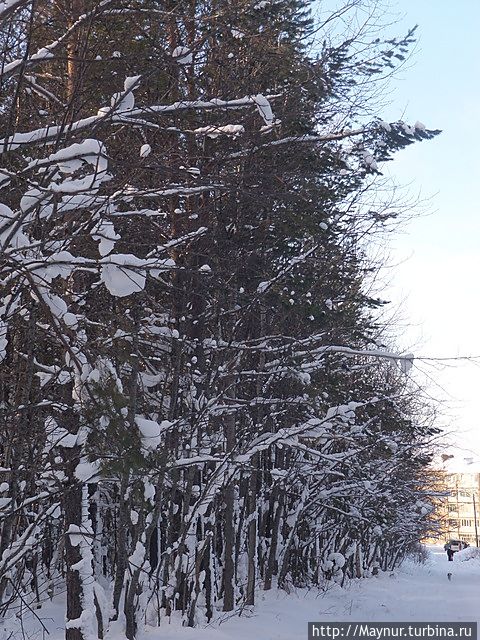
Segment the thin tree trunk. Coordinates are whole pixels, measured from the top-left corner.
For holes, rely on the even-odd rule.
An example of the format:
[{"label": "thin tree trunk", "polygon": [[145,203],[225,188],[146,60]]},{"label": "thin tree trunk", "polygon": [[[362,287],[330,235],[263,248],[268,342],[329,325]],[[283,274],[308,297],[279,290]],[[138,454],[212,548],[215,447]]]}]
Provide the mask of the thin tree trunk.
[{"label": "thin tree trunk", "polygon": [[117,538],[116,553],[116,568],[113,592],[113,607],[114,613],[111,619],[118,620],[120,599],[122,593],[127,565],[127,524],[128,520],[127,505],[125,499],[125,492],[128,485],[128,478],[123,478],[120,485],[119,506],[118,517],[116,529]]},{"label": "thin tree trunk", "polygon": [[268,558],[264,584],[264,590],[269,590],[272,586],[272,579],[276,568],[277,558],[277,552],[279,531],[280,527],[283,510],[283,494],[275,487],[274,493],[276,497],[273,504],[277,503],[274,518],[272,525],[271,537],[271,541]]},{"label": "thin tree trunk", "polygon": [[248,549],[248,569],[247,580],[246,605],[254,605],[255,601],[256,575],[257,551],[257,510],[256,495],[257,473],[256,468],[258,464],[258,453],[252,458],[252,468],[251,475],[249,479],[248,496],[248,527],[247,531]]},{"label": "thin tree trunk", "polygon": [[[77,627],[68,628],[68,621],[79,619],[83,611],[82,602],[82,586],[79,571],[71,568],[82,560],[79,545],[72,546],[68,533],[65,537],[66,590],[66,615],[67,619],[66,640],[85,640],[81,628]],[[65,496],[65,501],[64,506],[66,531],[72,525],[80,527],[82,523],[82,486],[74,477],[74,472],[78,459],[78,448],[76,447],[69,451],[70,455],[69,463],[70,471],[69,476],[70,482],[70,486]]]},{"label": "thin tree trunk", "polygon": [[[82,68],[82,29],[75,29],[67,43],[67,100],[70,106],[72,113],[74,112],[74,102],[79,97],[81,90]],[[68,27],[71,28],[77,20],[85,11],[85,0],[70,0],[68,6]]]},{"label": "thin tree trunk", "polygon": [[[235,547],[234,510],[235,490],[233,478],[226,486],[225,491],[224,530],[224,569],[223,580],[224,588],[223,611],[232,611],[235,603],[234,584],[235,571],[234,556]],[[226,444],[227,455],[234,450],[235,444],[235,414],[227,414],[225,420],[224,433]],[[228,379],[226,396],[231,399],[235,396],[232,386],[232,381]]]}]

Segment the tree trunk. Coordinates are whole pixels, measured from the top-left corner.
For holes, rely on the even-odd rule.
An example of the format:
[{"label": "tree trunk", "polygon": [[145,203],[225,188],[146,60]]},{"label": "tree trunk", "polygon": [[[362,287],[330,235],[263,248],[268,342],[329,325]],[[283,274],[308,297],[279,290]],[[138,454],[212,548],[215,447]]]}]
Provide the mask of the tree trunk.
[{"label": "tree trunk", "polygon": [[127,565],[127,517],[128,519],[127,506],[125,500],[125,493],[129,479],[124,478],[120,485],[119,505],[118,518],[116,530],[117,537],[116,554],[116,568],[113,595],[113,607],[114,613],[111,620],[118,620],[120,599],[122,593]]},{"label": "tree trunk", "polygon": [[277,555],[278,540],[279,532],[283,510],[283,494],[275,488],[275,495],[278,497],[276,501],[277,505],[272,526],[271,537],[271,541],[264,583],[264,590],[269,590],[272,586],[272,579],[275,572],[277,560],[276,553]]},{"label": "tree trunk", "polygon": [[[77,627],[68,628],[68,621],[79,619],[83,611],[82,602],[82,588],[79,571],[71,568],[82,559],[79,546],[72,546],[70,539],[70,535],[65,535],[65,544],[66,582],[66,615],[67,619],[66,640],[85,640],[81,628]],[[70,487],[65,496],[64,511],[65,509],[65,525],[67,532],[71,524],[80,527],[82,522],[82,487],[80,483],[76,481],[73,475],[76,465],[78,452],[76,447],[70,451],[75,454],[69,459],[71,474],[69,474],[70,483]]]},{"label": "tree trunk", "polygon": [[258,454],[256,454],[252,460],[252,467],[254,467],[249,480],[248,497],[248,532],[247,536],[248,544],[248,567],[247,582],[246,605],[255,605],[256,570],[257,556],[257,517],[256,488],[257,474],[256,467],[258,463]]},{"label": "tree trunk", "polygon": [[[224,570],[223,581],[224,587],[223,612],[232,611],[235,603],[234,587],[235,567],[234,559],[235,543],[235,531],[234,526],[235,514],[234,510],[235,490],[233,478],[226,486],[225,491],[224,530]],[[224,432],[227,454],[233,451],[235,444],[235,414],[227,414],[225,421]],[[227,387],[226,396],[231,399],[235,396],[232,386],[232,380],[227,380]]]}]

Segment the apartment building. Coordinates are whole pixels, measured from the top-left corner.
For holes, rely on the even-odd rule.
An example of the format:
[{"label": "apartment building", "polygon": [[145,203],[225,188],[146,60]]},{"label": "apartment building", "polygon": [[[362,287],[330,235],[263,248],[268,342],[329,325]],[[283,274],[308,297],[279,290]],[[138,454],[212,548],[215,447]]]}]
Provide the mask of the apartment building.
[{"label": "apartment building", "polygon": [[445,480],[446,490],[448,494],[442,505],[444,514],[445,534],[446,539],[453,539],[464,540],[472,546],[479,546],[480,528],[480,473],[445,473]]}]

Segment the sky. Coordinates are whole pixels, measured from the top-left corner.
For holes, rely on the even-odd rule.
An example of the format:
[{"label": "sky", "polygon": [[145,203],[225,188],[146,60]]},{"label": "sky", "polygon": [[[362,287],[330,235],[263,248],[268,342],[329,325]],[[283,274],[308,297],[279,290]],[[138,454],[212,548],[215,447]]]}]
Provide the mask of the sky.
[{"label": "sky", "polygon": [[[480,356],[480,213],[477,193],[480,185],[480,128],[478,121],[480,106],[480,2],[476,0],[380,0],[391,8],[383,16],[390,25],[386,31],[387,37],[404,35],[411,26],[418,25],[417,44],[412,57],[391,82],[388,104],[379,115],[386,121],[403,120],[411,124],[420,121],[429,128],[443,130],[435,140],[415,144],[400,153],[381,170],[404,188],[403,197],[420,200],[419,214],[390,239],[388,280],[390,284],[383,293],[398,313],[397,343],[404,351],[433,358],[455,358],[459,356]],[[440,401],[438,423],[448,431],[456,449],[451,451],[461,469],[467,456],[480,462],[480,418],[476,407],[480,402],[480,357],[477,363],[462,361],[416,361],[416,376],[433,398]],[[340,3],[323,0],[323,7]]]},{"label": "sky", "polygon": [[[480,41],[478,34],[480,7],[478,0],[402,0],[391,6],[401,17],[398,27],[417,25],[419,41],[412,60],[394,81],[391,103],[387,110],[390,120],[402,119],[413,124],[418,119],[430,128],[442,129],[442,134],[432,141],[414,145],[400,153],[388,167],[388,173],[414,196],[419,195],[429,213],[412,220],[402,234],[397,234],[391,243],[391,260],[396,265],[388,297],[399,307],[405,324],[401,339],[404,347],[418,355],[444,358],[480,355],[480,215],[478,199],[480,176],[480,129],[477,124],[480,110]],[[429,392],[442,401],[440,423],[446,427],[458,448],[454,453],[459,463],[464,456],[480,460],[480,417],[477,409],[480,399],[480,358],[476,363],[460,361],[424,362],[418,365],[430,377]]]}]

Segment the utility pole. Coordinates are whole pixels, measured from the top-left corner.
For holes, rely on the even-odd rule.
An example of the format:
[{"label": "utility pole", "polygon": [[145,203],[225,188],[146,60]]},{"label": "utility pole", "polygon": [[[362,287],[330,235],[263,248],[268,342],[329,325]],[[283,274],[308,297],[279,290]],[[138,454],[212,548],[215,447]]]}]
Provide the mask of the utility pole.
[{"label": "utility pole", "polygon": [[473,493],[473,506],[474,514],[475,534],[476,544],[477,548],[479,546],[478,539],[478,532],[477,519],[476,508],[475,493]]}]

